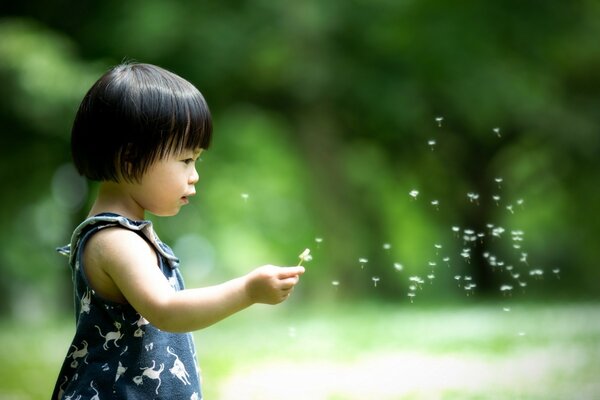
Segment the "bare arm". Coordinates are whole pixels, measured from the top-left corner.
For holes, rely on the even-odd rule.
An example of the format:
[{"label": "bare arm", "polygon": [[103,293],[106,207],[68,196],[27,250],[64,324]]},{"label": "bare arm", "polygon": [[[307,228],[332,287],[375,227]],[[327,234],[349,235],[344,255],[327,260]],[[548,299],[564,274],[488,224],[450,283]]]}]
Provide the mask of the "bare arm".
[{"label": "bare arm", "polygon": [[128,302],[143,316],[160,329],[173,332],[184,332],[202,329],[223,319],[256,303],[276,304],[286,300],[301,276],[305,269],[301,267],[278,267],[269,265],[258,268],[246,275],[215,286],[174,291],[158,267],[156,255],[153,248],[134,232],[122,229],[106,229],[94,235],[86,246],[84,256],[85,271],[94,289],[100,294],[113,299]]}]

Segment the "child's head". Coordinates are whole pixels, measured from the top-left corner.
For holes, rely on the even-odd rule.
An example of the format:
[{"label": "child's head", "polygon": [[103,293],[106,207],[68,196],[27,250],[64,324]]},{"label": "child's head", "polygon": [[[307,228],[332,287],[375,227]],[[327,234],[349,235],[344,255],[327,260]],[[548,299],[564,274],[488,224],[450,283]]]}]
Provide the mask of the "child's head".
[{"label": "child's head", "polygon": [[94,84],[85,96],[78,110],[72,129],[71,144],[74,163],[80,173],[90,179],[101,181],[138,181],[152,163],[187,149],[207,149],[212,135],[212,125],[210,112],[202,95],[191,83],[172,73],[154,65],[134,63],[125,63],[112,68]]}]

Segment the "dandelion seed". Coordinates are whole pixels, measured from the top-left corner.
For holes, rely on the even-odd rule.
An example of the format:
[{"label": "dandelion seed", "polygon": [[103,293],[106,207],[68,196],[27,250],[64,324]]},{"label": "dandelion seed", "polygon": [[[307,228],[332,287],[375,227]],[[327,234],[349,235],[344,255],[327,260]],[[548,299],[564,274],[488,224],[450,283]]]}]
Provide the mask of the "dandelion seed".
[{"label": "dandelion seed", "polygon": [[387,243],[384,243],[382,247],[383,247],[384,250],[388,250],[391,249],[391,244]]},{"label": "dandelion seed", "polygon": [[442,126],[442,122],[444,118],[440,116],[441,117],[436,117],[435,120],[437,123],[439,128],[440,127]]},{"label": "dandelion seed", "polygon": [[518,205],[522,207],[523,207],[524,201],[524,199],[520,198],[516,201],[517,205]]},{"label": "dandelion seed", "polygon": [[479,194],[473,192],[469,192],[468,194],[467,192],[467,198],[468,196],[469,200],[471,203],[476,202],[476,204],[479,204],[478,200],[479,198]]},{"label": "dandelion seed", "polygon": [[308,262],[312,260],[312,256],[310,254],[310,250],[311,249],[307,248],[298,256],[300,260],[298,264],[299,267],[304,261]]},{"label": "dandelion seed", "polygon": [[520,262],[524,263],[524,264],[528,265],[527,259],[528,255],[528,253],[523,252],[522,254],[521,252]]},{"label": "dandelion seed", "polygon": [[501,188],[501,183],[503,182],[503,178],[501,177],[497,177],[494,179],[497,184],[498,184],[498,188]]},{"label": "dandelion seed", "polygon": [[359,258],[359,260],[358,260],[360,264],[362,270],[363,267],[364,269],[364,264],[368,263],[368,259],[364,258]]},{"label": "dandelion seed", "polygon": [[419,191],[417,190],[411,190],[409,193],[409,194],[412,198],[416,200],[419,194]]},{"label": "dandelion seed", "polygon": [[338,280],[334,280],[330,283],[335,287],[339,286],[340,282]]},{"label": "dandelion seed", "polygon": [[438,264],[437,263],[433,261],[429,261],[428,264],[430,267],[434,267]]},{"label": "dandelion seed", "polygon": [[432,152],[434,149],[435,144],[436,146],[436,140],[432,139],[431,139],[429,141],[428,139],[428,144],[430,147]]},{"label": "dandelion seed", "polygon": [[414,292],[410,292],[406,295],[410,298],[410,302],[413,303],[415,295],[415,293]]},{"label": "dandelion seed", "polygon": [[319,244],[323,242],[323,238],[320,237],[316,237],[315,240],[316,243]]},{"label": "dandelion seed", "polygon": [[506,294],[508,293],[510,295],[513,289],[513,286],[511,285],[505,284],[500,287],[500,291],[504,293],[502,294]]},{"label": "dandelion seed", "polygon": [[477,285],[473,283],[469,283],[471,284],[465,285],[464,290],[466,291],[466,295],[468,296],[474,292],[474,289]]},{"label": "dandelion seed", "polygon": [[377,283],[381,280],[380,279],[378,276],[374,276],[371,278],[374,284],[374,287],[377,287]]},{"label": "dandelion seed", "polygon": [[433,274],[428,274],[427,277],[431,282],[431,284],[434,278],[435,280],[435,275]]},{"label": "dandelion seed", "polygon": [[431,205],[435,207],[437,211],[438,210],[439,212],[439,201],[437,200],[432,200],[431,203]]},{"label": "dandelion seed", "polygon": [[396,270],[398,271],[402,271],[403,269],[403,265],[399,263],[394,263],[393,265]]},{"label": "dandelion seed", "polygon": [[534,277],[537,279],[541,279],[543,276],[544,271],[541,269],[533,269],[529,271],[529,275]]},{"label": "dandelion seed", "polygon": [[501,236],[505,231],[505,229],[501,227],[497,227],[492,230],[492,235],[497,237],[501,237]]},{"label": "dandelion seed", "polygon": [[553,269],[552,272],[556,275],[557,279],[560,279],[559,272],[560,274],[560,269],[556,268],[557,269]]},{"label": "dandelion seed", "polygon": [[443,260],[447,265],[449,267],[450,267],[449,260],[450,262],[450,257],[444,257]]},{"label": "dandelion seed", "polygon": [[495,202],[497,207],[498,205],[499,207],[499,202],[501,197],[498,195],[494,195],[493,194],[492,198]]},{"label": "dandelion seed", "polygon": [[495,127],[494,129],[493,127],[493,131],[497,136],[499,138],[501,137],[500,130],[500,128],[499,127]]},{"label": "dandelion seed", "polygon": [[510,204],[506,206],[506,209],[512,214],[514,214],[513,206],[514,205]]},{"label": "dandelion seed", "polygon": [[289,327],[288,329],[288,333],[289,337],[294,338],[296,337],[296,328],[294,327]]},{"label": "dandelion seed", "polygon": [[520,332],[518,332],[518,336],[522,337],[526,335],[526,333],[522,331]]},{"label": "dandelion seed", "polygon": [[509,312],[512,310],[508,307],[503,307],[503,311],[508,312]]},{"label": "dandelion seed", "polygon": [[243,193],[242,192],[241,197],[246,203],[247,199],[248,201],[249,195],[248,193]]},{"label": "dandelion seed", "polygon": [[458,234],[460,231],[460,227],[456,226],[452,226],[452,230],[458,238]]}]

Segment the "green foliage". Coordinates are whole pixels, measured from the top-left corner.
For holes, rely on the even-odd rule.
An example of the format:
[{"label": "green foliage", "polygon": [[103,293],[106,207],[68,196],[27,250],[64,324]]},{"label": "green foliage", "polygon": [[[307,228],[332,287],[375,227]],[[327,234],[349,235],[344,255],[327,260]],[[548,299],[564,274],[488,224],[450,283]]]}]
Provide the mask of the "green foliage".
[{"label": "green foliage", "polygon": [[[596,50],[600,9],[594,1],[557,3],[510,1],[496,4],[468,1],[457,4],[434,0],[416,2],[308,1],[291,4],[254,0],[233,4],[159,0],[123,2],[113,0],[84,5],[70,0],[62,3],[71,17],[41,1],[12,5],[10,14],[0,18],[0,83],[3,88],[0,115],[3,130],[0,163],[3,191],[0,215],[4,228],[0,236],[6,249],[0,256],[0,266],[7,276],[0,284],[1,311],[17,310],[21,292],[41,293],[37,302],[67,308],[66,295],[50,302],[55,292],[70,285],[64,260],[53,255],[53,247],[67,243],[71,230],[86,214],[93,191],[75,177],[69,163],[69,128],[78,103],[89,86],[108,66],[129,59],[159,64],[189,79],[205,94],[215,118],[215,142],[201,164],[197,199],[175,219],[155,219],[161,237],[182,251],[183,267],[195,286],[220,281],[263,263],[296,264],[299,252],[309,246],[315,255],[301,295],[316,301],[332,298],[332,280],[340,281],[339,294],[361,299],[372,295],[405,301],[409,276],[430,274],[429,262],[437,262],[439,278],[426,296],[434,299],[463,298],[465,293],[453,282],[453,274],[473,275],[483,296],[499,296],[498,286],[512,278],[504,271],[492,272],[482,256],[487,250],[518,267],[523,277],[534,267],[546,270],[544,282],[533,282],[527,295],[557,293],[565,297],[598,297],[595,237],[600,190],[593,182],[598,181],[600,56]],[[461,259],[462,239],[453,235],[451,226],[484,231],[489,223],[506,228],[505,236],[476,246],[470,264]],[[512,229],[525,231],[524,248],[531,264],[521,265],[509,237]],[[479,206],[468,201],[467,192],[479,193]],[[373,290],[372,275],[381,277],[377,292]],[[414,188],[421,193],[415,201],[407,193]],[[450,268],[440,261],[445,254],[451,256]],[[357,258],[370,259],[362,270]],[[436,252],[432,245],[443,244],[443,252]],[[405,270],[397,272],[393,263],[401,263]],[[559,280],[551,272],[555,268],[561,271]],[[502,189],[493,181],[502,176]],[[499,204],[490,198],[501,195]]]}]

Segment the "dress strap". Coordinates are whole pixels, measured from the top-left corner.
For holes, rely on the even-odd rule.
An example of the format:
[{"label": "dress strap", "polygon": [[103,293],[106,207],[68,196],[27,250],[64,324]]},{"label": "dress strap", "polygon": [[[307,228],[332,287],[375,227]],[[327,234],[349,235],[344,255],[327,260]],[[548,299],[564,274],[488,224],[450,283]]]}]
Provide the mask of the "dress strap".
[{"label": "dress strap", "polygon": [[100,230],[108,227],[121,226],[125,228],[142,234],[153,246],[160,255],[164,257],[168,264],[172,269],[177,268],[179,264],[179,260],[173,253],[170,248],[163,243],[156,235],[153,229],[151,221],[146,220],[136,221],[117,214],[107,213],[102,213],[86,219],[74,230],[70,244],[57,248],[56,251],[65,256],[69,257],[69,263],[73,266],[74,258],[77,252],[76,250],[80,240],[86,233],[92,229]]}]

